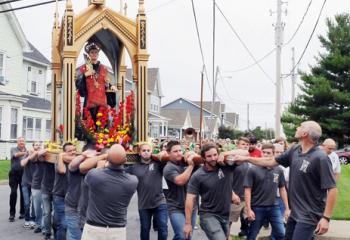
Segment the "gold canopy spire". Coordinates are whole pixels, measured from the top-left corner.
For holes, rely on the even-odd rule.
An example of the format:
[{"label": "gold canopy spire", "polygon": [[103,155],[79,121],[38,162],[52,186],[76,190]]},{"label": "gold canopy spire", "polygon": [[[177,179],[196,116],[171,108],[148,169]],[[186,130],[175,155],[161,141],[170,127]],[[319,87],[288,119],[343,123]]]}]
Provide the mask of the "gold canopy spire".
[{"label": "gold canopy spire", "polygon": [[71,0],[67,0],[66,3],[66,9],[72,9],[73,5],[72,7],[72,1]]},{"label": "gold canopy spire", "polygon": [[144,0],[139,0],[139,6],[138,13],[140,14],[144,14],[145,12],[144,4]]}]

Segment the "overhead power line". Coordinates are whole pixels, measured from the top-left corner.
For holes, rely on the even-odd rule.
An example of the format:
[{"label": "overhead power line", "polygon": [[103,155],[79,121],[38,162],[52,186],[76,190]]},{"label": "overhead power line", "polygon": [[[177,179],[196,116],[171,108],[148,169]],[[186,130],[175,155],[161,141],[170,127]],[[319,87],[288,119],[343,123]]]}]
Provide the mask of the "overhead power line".
[{"label": "overhead power line", "polygon": [[149,13],[153,11],[166,6],[178,0],[170,0],[166,2],[152,8],[145,12]]},{"label": "overhead power line", "polygon": [[232,25],[216,2],[216,6],[219,11],[229,26],[232,31],[239,40],[252,59],[253,59],[255,63],[264,74],[270,81],[273,85],[275,85],[274,81],[272,79],[261,66],[250,50],[242,39],[237,32],[233,27]]},{"label": "overhead power line", "polygon": [[[48,1],[40,3],[33,4],[20,7],[14,8],[9,9],[0,11],[0,13],[4,13],[13,11],[20,10],[24,9],[38,6],[52,3],[56,2],[56,0],[53,0],[52,1]],[[64,1],[62,0],[57,0],[58,1]]]},{"label": "overhead power line", "polygon": [[6,1],[0,2],[0,5],[6,4],[19,1],[24,1],[22,0],[10,0]]},{"label": "overhead power line", "polygon": [[305,12],[304,13],[302,18],[298,25],[298,26],[295,31],[291,37],[286,43],[284,46],[288,45],[294,38],[299,30],[304,21],[305,18],[307,14],[312,3],[312,0],[310,0],[310,1],[307,7]]},{"label": "overhead power line", "polygon": [[317,27],[321,16],[325,5],[327,1],[328,0],[324,0],[324,1],[320,10],[315,24],[307,42],[306,45],[303,50],[302,53],[297,62],[293,67],[289,74],[287,74],[282,78],[286,78],[292,75],[294,70],[298,66],[302,59],[309,45]]},{"label": "overhead power line", "polygon": [[204,55],[201,40],[199,30],[197,18],[194,4],[193,0],[191,0],[193,14],[196,28],[197,36],[199,44],[199,46],[201,54],[202,61],[204,68],[204,70],[207,82],[210,91],[211,93],[211,89],[209,80],[207,71],[207,67],[206,67]]},{"label": "overhead power line", "polygon": [[[249,69],[253,67],[264,60],[275,52],[276,48],[274,48],[272,49],[262,57],[255,62],[252,63],[244,67],[239,68],[228,72],[233,73],[244,71]],[[294,38],[298,32],[300,28],[303,23],[306,16],[310,8],[312,1],[313,0],[310,0],[306,9],[298,25],[298,26],[288,41],[282,47],[282,48],[288,45]]]}]

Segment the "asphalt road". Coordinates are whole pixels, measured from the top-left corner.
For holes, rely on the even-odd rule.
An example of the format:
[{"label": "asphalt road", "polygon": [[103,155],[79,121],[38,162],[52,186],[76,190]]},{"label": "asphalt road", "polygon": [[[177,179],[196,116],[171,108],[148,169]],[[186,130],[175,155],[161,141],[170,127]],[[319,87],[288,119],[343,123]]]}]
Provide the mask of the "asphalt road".
[{"label": "asphalt road", "polygon": [[[35,234],[32,230],[28,230],[23,227],[24,220],[19,220],[16,214],[16,220],[12,223],[8,222],[9,213],[9,197],[10,189],[8,185],[0,185],[0,240],[37,240],[43,238],[41,234]],[[137,195],[135,194],[129,206],[128,212],[127,235],[127,240],[135,240],[139,239],[139,218],[137,208]],[[203,231],[199,229],[194,231],[193,239],[203,240],[207,239]],[[172,239],[173,232],[169,221],[168,224],[168,228],[169,234],[168,239]],[[157,232],[151,231],[151,239],[157,239]]]}]

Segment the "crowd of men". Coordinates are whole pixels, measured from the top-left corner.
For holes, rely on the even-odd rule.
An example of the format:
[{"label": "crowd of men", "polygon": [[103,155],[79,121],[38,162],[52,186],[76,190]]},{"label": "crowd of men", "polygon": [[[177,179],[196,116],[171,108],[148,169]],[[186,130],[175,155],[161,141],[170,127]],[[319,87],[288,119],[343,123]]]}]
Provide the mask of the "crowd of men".
[{"label": "crowd of men", "polygon": [[20,219],[24,218],[24,227],[43,234],[45,239],[67,240],[126,239],[127,210],[133,194],[137,191],[141,240],[149,240],[151,226],[158,231],[158,240],[168,239],[168,218],[174,233],[174,240],[191,239],[199,216],[199,224],[209,240],[229,240],[231,224],[240,220],[241,230],[238,234],[250,240],[255,240],[262,226],[271,225],[271,239],[313,239],[314,234],[323,234],[328,231],[330,218],[335,204],[337,192],[336,183],[340,173],[339,159],[333,153],[337,144],[331,139],[326,139],[321,146],[317,144],[322,132],[320,127],[316,122],[309,121],[301,123],[294,136],[300,141],[290,147],[282,138],[259,145],[256,140],[242,137],[235,142],[228,140],[213,141],[205,139],[201,144],[172,140],[154,144],[143,142],[138,145],[139,161],[131,165],[126,164],[126,152],[121,145],[113,145],[110,149],[97,153],[92,145],[85,145],[82,153],[78,154],[74,145],[66,142],[56,164],[48,163],[44,157],[47,152],[38,142],[34,142],[32,148],[27,151],[24,138],[19,138],[17,146],[11,150],[11,169],[9,173],[10,197],[10,222],[15,221],[17,194],[17,188],[20,187]]}]

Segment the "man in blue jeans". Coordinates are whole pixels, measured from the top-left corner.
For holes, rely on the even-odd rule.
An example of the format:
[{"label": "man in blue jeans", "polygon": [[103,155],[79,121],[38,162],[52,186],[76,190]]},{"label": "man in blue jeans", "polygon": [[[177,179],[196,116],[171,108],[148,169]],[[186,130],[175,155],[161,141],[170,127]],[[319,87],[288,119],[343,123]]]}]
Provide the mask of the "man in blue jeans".
[{"label": "man in blue jeans", "polygon": [[85,174],[82,174],[79,169],[80,164],[88,158],[96,155],[96,151],[91,149],[94,147],[91,145],[87,145],[83,147],[84,152],[80,155],[76,156],[68,165],[68,186],[65,198],[65,218],[67,226],[67,230],[66,237],[69,240],[80,240],[82,235],[83,224],[82,217],[79,210],[82,203],[82,188]]},{"label": "man in blue jeans", "polygon": [[49,162],[44,161],[43,164],[43,175],[41,185],[41,191],[42,201],[43,213],[42,218],[43,216],[43,226],[42,231],[44,235],[44,239],[51,239],[52,229],[51,231],[52,225],[52,220],[51,222],[52,214],[52,207],[53,199],[52,192],[54,183],[55,173],[54,164]]},{"label": "man in blue jeans", "polygon": [[57,162],[55,168],[55,178],[54,185],[52,193],[53,193],[54,220],[57,230],[55,234],[55,240],[66,240],[66,231],[67,225],[66,227],[65,212],[65,204],[64,204],[67,186],[68,165],[76,155],[76,148],[73,144],[68,142],[63,145],[63,150],[64,152],[60,154]]},{"label": "man in blue jeans", "polygon": [[[286,207],[285,214],[285,218],[288,218],[290,212],[285,187],[285,183],[283,171],[280,167],[272,167],[274,168],[267,167],[253,166],[249,168],[244,180],[245,194],[245,199],[246,203],[248,220],[251,220],[247,238],[249,240],[255,240],[263,224],[266,219],[270,222],[274,238],[278,240],[284,239],[285,233],[285,229],[283,220],[277,200],[276,195],[277,188],[279,189],[280,195]],[[264,144],[262,147],[263,157],[270,157],[274,156],[274,148],[273,144]]]},{"label": "man in blue jeans", "polygon": [[235,161],[247,161],[256,165],[261,166],[272,167],[280,164],[285,167],[290,167],[289,188],[288,195],[291,211],[286,228],[286,240],[297,240],[302,239],[311,240],[315,231],[320,236],[329,230],[329,221],[335,205],[337,194],[337,189],[335,180],[332,171],[332,167],[328,157],[317,145],[317,143],[322,134],[322,130],[319,124],[313,121],[305,121],[300,124],[296,131],[295,136],[300,143],[292,147],[278,157],[268,157],[258,158],[242,156],[233,157]]},{"label": "man in blue jeans", "polygon": [[[186,222],[183,230],[186,239],[190,238],[193,224],[191,221],[191,215],[198,195],[201,195],[201,203],[199,208],[200,222],[201,227],[206,234],[209,240],[226,240],[229,230],[229,219],[231,203],[234,194],[232,190],[233,173],[235,166],[226,166],[218,165],[219,157],[219,152],[217,146],[214,144],[204,144],[201,149],[201,156],[204,161],[204,165],[197,170],[191,177],[187,187],[186,204]],[[237,153],[241,150],[231,150]]]},{"label": "man in blue jeans", "polygon": [[[191,176],[192,172],[194,168],[194,164],[192,160],[194,153],[187,157],[185,161],[184,160],[180,142],[172,140],[168,142],[167,147],[167,153],[170,159],[164,168],[163,173],[167,183],[168,187],[168,193],[166,197],[170,221],[174,232],[173,240],[185,240],[183,229],[185,224],[185,204],[186,190],[187,184]],[[196,212],[193,210],[192,217],[192,225],[195,225],[196,216]],[[161,153],[160,152],[161,156],[165,153]]]},{"label": "man in blue jeans", "polygon": [[150,240],[150,232],[152,215],[157,224],[158,240],[166,240],[168,235],[167,217],[168,218],[166,202],[162,187],[162,180],[164,163],[158,161],[154,161],[151,159],[152,149],[151,145],[146,142],[139,144],[139,149],[140,161],[128,169],[127,172],[137,177],[139,182],[137,187],[138,201],[138,205],[141,229],[140,236],[141,240]]},{"label": "man in blue jeans", "polygon": [[39,142],[35,142],[34,141],[33,146],[35,152],[35,156],[33,160],[32,161],[33,166],[32,183],[31,192],[32,190],[32,199],[35,212],[35,222],[36,228],[33,232],[38,233],[42,232],[43,227],[42,220],[42,214],[43,216],[42,207],[42,199],[41,184],[43,176],[43,156],[47,151],[47,149],[42,149],[40,148],[40,144]]},{"label": "man in blue jeans", "polygon": [[31,208],[32,204],[31,189],[32,178],[33,168],[32,161],[30,161],[34,158],[34,154],[32,148],[30,151],[24,159],[22,159],[20,163],[23,168],[22,183],[21,182],[22,187],[23,197],[24,202],[25,218],[24,228],[29,228],[34,229],[35,225],[34,221],[35,219],[33,208]]}]

